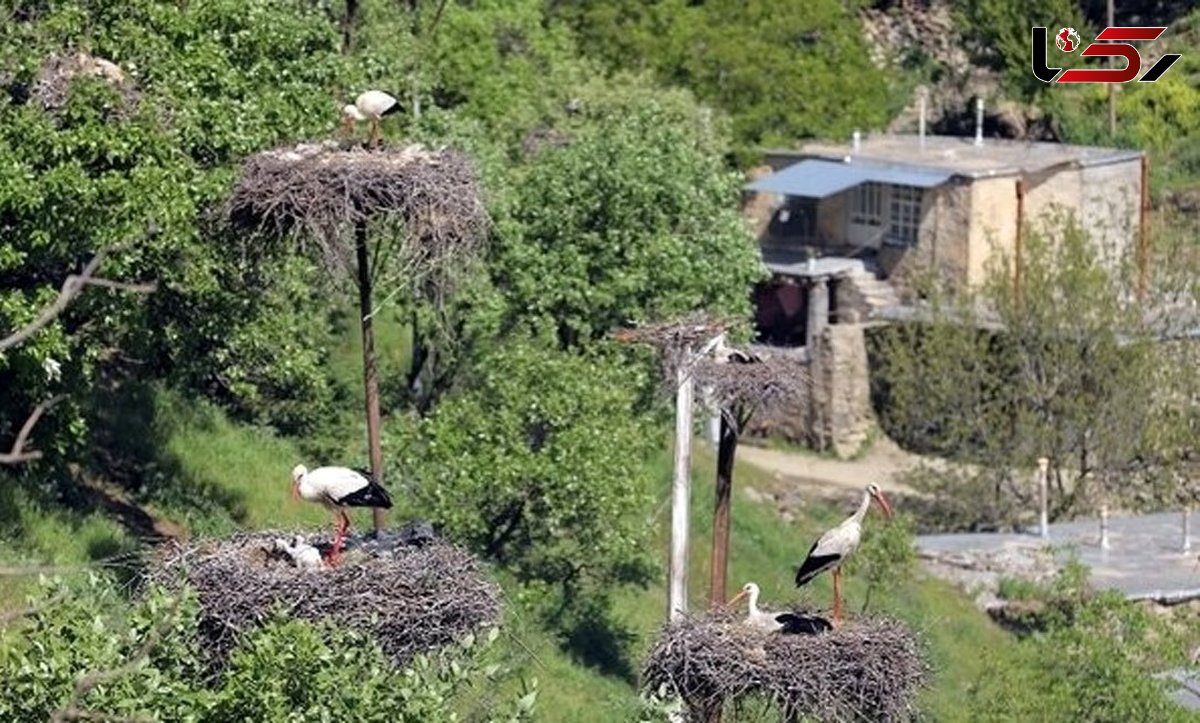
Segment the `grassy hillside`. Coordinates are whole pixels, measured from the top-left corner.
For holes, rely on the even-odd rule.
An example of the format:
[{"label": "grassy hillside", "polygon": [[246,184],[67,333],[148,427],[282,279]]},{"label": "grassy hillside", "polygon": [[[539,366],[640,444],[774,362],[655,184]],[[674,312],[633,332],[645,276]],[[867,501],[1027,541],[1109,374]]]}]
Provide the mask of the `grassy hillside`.
[{"label": "grassy hillside", "polygon": [[[325,512],[314,506],[288,502],[287,473],[298,454],[291,444],[263,431],[234,424],[213,408],[183,401],[160,390],[156,404],[165,450],[174,463],[178,486],[154,508],[185,521],[193,532],[227,532],[235,528],[302,525],[319,529],[327,524]],[[522,607],[514,585],[505,585],[510,595],[508,641],[510,662],[526,677],[536,676],[542,684],[539,705],[544,720],[580,721],[626,721],[636,714],[638,704],[634,688],[639,663],[665,613],[665,588],[660,583],[645,590],[627,590],[618,594],[615,615],[618,630],[596,629],[565,646]],[[893,593],[874,596],[873,611],[898,616],[918,629],[926,639],[935,673],[934,686],[925,696],[924,707],[938,720],[958,720],[969,685],[985,672],[979,650],[987,648],[994,664],[1001,663],[1015,644],[959,593],[940,582],[918,576]],[[747,485],[768,493],[777,482],[745,464],[737,470],[730,571],[730,590],[751,579],[761,585],[767,604],[793,599],[792,570],[814,536],[844,515],[846,510],[818,508],[788,524],[771,509],[744,495]],[[4,532],[26,559],[61,564],[83,563],[128,548],[129,536],[100,515],[72,516],[22,503],[19,536],[10,524]],[[702,443],[695,454],[690,598],[693,607],[704,604],[707,586],[713,455]],[[670,463],[669,448],[658,462],[662,494],[655,518],[662,558],[666,559]],[[831,600],[831,584],[823,577],[802,593],[809,602],[827,608]],[[861,581],[849,576],[846,588],[848,607],[852,612],[861,608],[864,589]],[[218,502],[200,511],[181,502],[200,492]],[[357,516],[356,525],[369,524],[366,514]],[[406,511],[396,510],[395,521],[403,519]]]}]

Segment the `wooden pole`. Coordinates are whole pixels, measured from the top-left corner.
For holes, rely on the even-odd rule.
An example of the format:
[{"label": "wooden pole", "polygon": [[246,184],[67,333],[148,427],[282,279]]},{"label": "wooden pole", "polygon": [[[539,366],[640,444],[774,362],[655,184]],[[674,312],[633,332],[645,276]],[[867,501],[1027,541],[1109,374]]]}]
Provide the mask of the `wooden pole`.
[{"label": "wooden pole", "polygon": [[[1115,139],[1116,133],[1116,83],[1108,83],[1108,118],[1110,139]],[[1114,7],[1114,0],[1108,0],[1107,5],[1107,27],[1114,27],[1115,23],[1114,18],[1115,14]],[[1112,56],[1108,56],[1107,66],[1111,69],[1114,64]]]},{"label": "wooden pole", "polygon": [[1100,506],[1100,549],[1105,550],[1109,550],[1109,507],[1107,503]]},{"label": "wooden pole", "polygon": [[1039,470],[1038,474],[1040,505],[1040,536],[1043,538],[1048,538],[1048,458],[1042,457],[1037,460]]},{"label": "wooden pole", "polygon": [[1186,553],[1191,550],[1190,533],[1190,520],[1191,510],[1190,506],[1185,506],[1182,515],[1182,530],[1181,551]]},{"label": "wooden pole", "polygon": [[[369,452],[372,476],[376,483],[383,485],[383,460],[381,444],[381,420],[378,377],[374,347],[372,300],[372,288],[367,241],[367,227],[365,222],[360,222],[356,225],[355,236],[362,331],[362,344]],[[384,526],[385,518],[383,509],[374,508],[372,514],[374,531],[378,533]]]},{"label": "wooden pole", "polygon": [[1017,220],[1015,241],[1013,283],[1013,299],[1014,307],[1019,310],[1021,306],[1023,262],[1023,236],[1025,217],[1025,199],[1026,191],[1024,179],[1019,178],[1016,182],[1016,195],[1017,201],[1016,220]]},{"label": "wooden pole", "polygon": [[692,434],[693,382],[689,369],[684,364],[677,373],[675,442],[672,493],[672,517],[668,595],[668,619],[674,619],[687,611],[688,534],[690,495],[690,455]]},{"label": "wooden pole", "polygon": [[730,515],[734,461],[738,440],[738,431],[724,413],[721,419],[721,431],[718,452],[716,484],[716,495],[714,511],[709,598],[710,608],[723,604],[726,599],[726,584],[729,543]]},{"label": "wooden pole", "polygon": [[1148,288],[1148,275],[1150,260],[1150,239],[1149,221],[1150,207],[1149,184],[1149,157],[1143,153],[1141,161],[1141,183],[1139,227],[1137,246],[1138,281],[1137,284],[1137,297],[1139,301],[1143,301]]}]

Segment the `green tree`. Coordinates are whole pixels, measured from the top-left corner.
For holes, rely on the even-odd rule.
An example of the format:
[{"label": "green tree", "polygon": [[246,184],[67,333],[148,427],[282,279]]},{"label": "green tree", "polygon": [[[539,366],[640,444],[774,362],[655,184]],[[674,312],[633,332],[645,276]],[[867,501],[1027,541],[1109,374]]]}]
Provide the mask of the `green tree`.
[{"label": "green tree", "polygon": [[[664,82],[689,89],[701,99],[731,114],[736,142],[743,148],[760,144],[786,144],[806,136],[848,136],[853,128],[881,127],[907,93],[907,86],[890,81],[865,52],[857,14],[861,3],[832,0],[785,0],[745,2],[727,0],[699,3],[670,0],[646,3],[628,1],[599,3],[569,1],[557,3],[554,12],[576,28],[584,51],[607,62],[609,67],[635,71],[652,70]],[[855,92],[844,92],[851,78]]]},{"label": "green tree", "polygon": [[391,448],[405,450],[396,467],[407,471],[415,509],[428,516],[449,535],[499,563],[534,590],[549,591],[566,607],[583,595],[603,599],[614,584],[645,581],[651,566],[647,543],[652,531],[645,515],[652,505],[646,462],[656,445],[644,419],[634,409],[636,391],[645,381],[636,372],[598,354],[581,355],[547,349],[527,340],[510,339],[472,364],[463,392],[447,398],[413,428],[393,431],[398,437]]},{"label": "green tree", "polygon": [[1051,215],[1027,235],[1019,292],[1014,289],[1013,258],[998,253],[979,294],[929,305],[935,321],[888,330],[875,338],[880,370],[876,383],[885,429],[904,442],[965,463],[940,470],[925,470],[917,481],[946,492],[955,523],[971,525],[1013,522],[1017,509],[1035,509],[1031,471],[1039,456],[1051,459],[1051,516],[1074,513],[1110,496],[1128,502],[1159,498],[1154,480],[1180,459],[1181,448],[1167,449],[1169,417],[1158,414],[1165,404],[1178,404],[1187,372],[1147,326],[1121,266],[1112,267],[1072,218]]},{"label": "green tree", "polygon": [[511,216],[500,223],[488,266],[493,283],[507,300],[506,328],[522,327],[554,336],[563,348],[577,347],[608,334],[615,327],[652,316],[668,317],[698,308],[747,315],[750,287],[763,272],[749,229],[736,212],[739,178],[722,168],[721,153],[725,139],[717,122],[682,93],[665,94],[625,78],[609,84],[597,84],[581,90],[583,117],[564,128],[571,141],[565,147],[543,149],[515,183]]}]

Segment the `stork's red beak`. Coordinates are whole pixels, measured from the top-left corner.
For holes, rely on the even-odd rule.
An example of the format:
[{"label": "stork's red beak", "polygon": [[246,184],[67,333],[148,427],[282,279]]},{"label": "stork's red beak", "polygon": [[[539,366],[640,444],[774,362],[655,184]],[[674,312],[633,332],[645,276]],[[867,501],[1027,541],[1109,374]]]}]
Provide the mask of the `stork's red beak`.
[{"label": "stork's red beak", "polygon": [[879,494],[873,495],[874,500],[878,503],[884,514],[887,519],[892,519],[894,515],[893,510],[890,505],[880,492]]},{"label": "stork's red beak", "polygon": [[300,497],[299,488],[299,482],[294,482],[291,488],[291,501],[299,501]]},{"label": "stork's red beak", "polygon": [[741,599],[747,595],[746,591],[742,590],[725,604],[727,607],[731,606],[737,602]]}]

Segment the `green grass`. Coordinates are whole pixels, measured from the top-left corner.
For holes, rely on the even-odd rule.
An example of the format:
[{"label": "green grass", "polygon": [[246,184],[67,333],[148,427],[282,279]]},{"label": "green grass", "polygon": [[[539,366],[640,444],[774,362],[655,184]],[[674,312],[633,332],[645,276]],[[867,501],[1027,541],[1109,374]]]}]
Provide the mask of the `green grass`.
[{"label": "green grass", "polygon": [[[327,514],[315,506],[288,502],[289,470],[299,457],[293,444],[266,431],[235,424],[211,405],[184,400],[172,392],[153,390],[153,426],[163,462],[175,481],[148,495],[158,509],[187,524],[193,533],[294,525],[315,528],[328,524]],[[524,677],[538,677],[540,720],[572,722],[636,720],[638,705],[633,678],[665,614],[665,586],[620,590],[615,597],[614,618],[629,635],[617,644],[626,674],[606,672],[574,660],[518,601],[519,587],[507,583],[506,656]],[[988,673],[981,650],[988,650],[988,667],[1016,660],[1016,642],[981,614],[966,597],[942,582],[918,576],[893,591],[874,594],[871,611],[895,616],[911,624],[926,641],[934,673],[933,686],[922,698],[922,707],[933,720],[965,720],[970,685]],[[768,505],[756,503],[742,492],[748,485],[765,492],[781,483],[746,464],[736,470],[728,590],[751,580],[761,585],[765,604],[779,605],[799,599],[826,610],[832,598],[827,575],[798,592],[791,583],[794,568],[817,534],[843,518],[847,510],[815,507],[788,524]],[[63,563],[93,559],[96,548],[122,544],[123,534],[110,522],[98,516],[73,516],[19,503],[21,535],[14,536],[12,523],[5,527],[4,537],[17,542],[25,559]],[[689,598],[693,610],[706,604],[714,460],[710,447],[697,440],[694,456]],[[656,477],[660,480],[655,545],[665,561],[668,542],[670,451],[667,447],[657,461]],[[854,614],[861,606],[865,587],[850,575],[846,581],[847,608]],[[365,514],[355,520],[356,527],[370,524]],[[405,514],[398,507],[391,519],[399,523]]]}]

